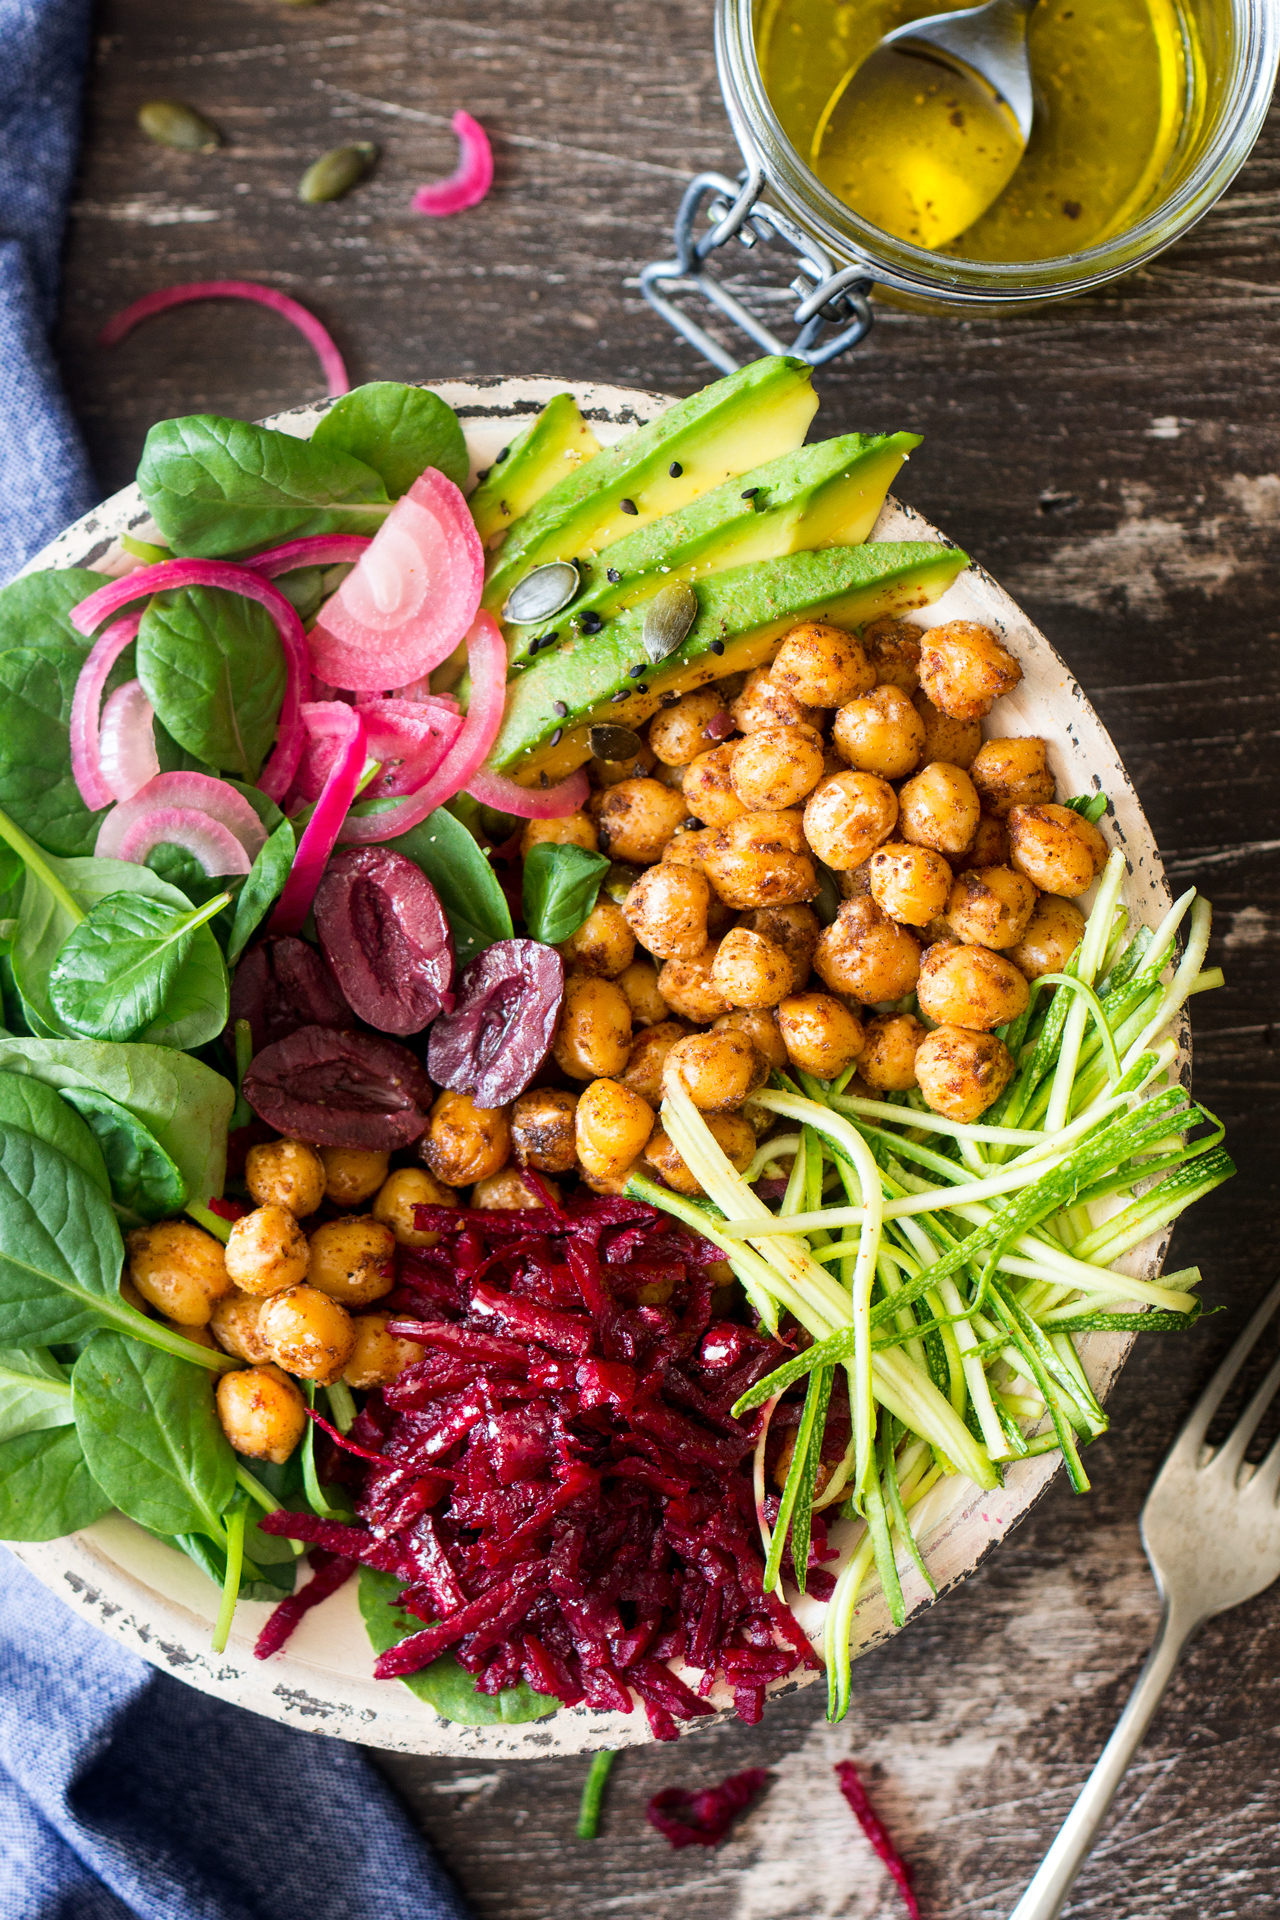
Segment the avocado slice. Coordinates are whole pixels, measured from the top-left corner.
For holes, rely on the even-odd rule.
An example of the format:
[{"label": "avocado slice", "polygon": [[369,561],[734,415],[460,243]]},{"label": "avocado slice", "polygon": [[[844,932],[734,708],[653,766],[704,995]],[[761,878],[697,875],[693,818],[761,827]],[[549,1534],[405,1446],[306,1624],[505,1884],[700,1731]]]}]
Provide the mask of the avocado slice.
[{"label": "avocado slice", "polygon": [[482,542],[488,547],[547,492],[576,467],[600,452],[599,440],[583,418],[573,394],[555,394],[525,430],[514,439],[471,493],[468,503]]},{"label": "avocado slice", "polygon": [[647,660],[641,642],[644,607],[619,615],[600,635],[575,639],[542,658],[509,685],[503,724],[486,765],[528,784],[542,777],[559,780],[591,757],[586,729],[598,719],[638,727],[670,696],[769,661],[786,633],[801,620],[818,616],[855,629],[879,617],[930,604],[945,592],[968,563],[966,554],[946,544],[887,542],[788,555],[708,577],[694,587],[700,609],[684,642],[656,667]]},{"label": "avocado slice", "polygon": [[674,511],[738,473],[801,445],[818,404],[807,364],[793,357],[770,357],[751,364],[699,391],[583,464],[544,494],[511,530],[491,565],[482,605],[499,612],[512,588],[536,565],[593,554],[637,527]]},{"label": "avocado slice", "polygon": [[600,623],[649,599],[664,586],[798,551],[859,544],[868,537],[899,466],[920,443],[919,435],[900,433],[891,436],[852,434],[798,449],[740,475],[605,548],[588,564],[586,592],[552,620],[508,630],[512,671],[525,669],[536,655],[585,630],[598,632]]}]

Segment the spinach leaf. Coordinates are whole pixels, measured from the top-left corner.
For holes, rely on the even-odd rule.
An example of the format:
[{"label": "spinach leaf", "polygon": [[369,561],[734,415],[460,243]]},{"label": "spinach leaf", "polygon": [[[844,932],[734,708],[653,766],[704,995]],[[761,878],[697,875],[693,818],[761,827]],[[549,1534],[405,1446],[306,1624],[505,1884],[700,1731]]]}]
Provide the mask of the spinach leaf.
[{"label": "spinach leaf", "polygon": [[174,739],[159,719],[155,718],[153,722],[153,732],[160,772],[187,771],[203,773],[212,777],[219,777],[219,770],[210,763],[189,752]]},{"label": "spinach leaf", "polygon": [[42,846],[60,855],[91,854],[103,814],[84,807],[70,769],[69,717],[72,692],[86,653],[66,646],[12,648],[0,655],[0,804]]},{"label": "spinach leaf", "polygon": [[149,431],[137,475],[141,492],[164,537],[176,554],[214,556],[243,552],[308,535],[339,532],[373,534],[388,511],[387,493],[378,473],[349,455],[270,429],[211,415],[196,415],[159,423]]},{"label": "spinach leaf", "polygon": [[[166,882],[181,891],[193,907],[202,907],[218,894],[229,894],[234,899],[242,882],[241,876],[207,876],[200,863],[185,849],[170,843],[160,842],[150,851],[144,864]],[[216,927],[221,924],[217,913],[229,914],[233,909],[229,906],[215,911],[215,918],[211,924]]]},{"label": "spinach leaf", "polygon": [[308,625],[313,621],[329,591],[326,581],[328,568],[311,565],[276,577],[273,583],[293,605],[304,625]]},{"label": "spinach leaf", "polygon": [[123,1242],[109,1202],[96,1184],[53,1147],[9,1125],[0,1123],[0,1218],[5,1222],[0,1251],[0,1333],[6,1346],[25,1348],[71,1342],[98,1328],[106,1316],[120,1323],[142,1318],[119,1299],[118,1284],[123,1262]]},{"label": "spinach leaf", "polygon": [[225,1029],[229,1012],[229,978],[223,955],[209,927],[203,926],[196,931],[191,951],[162,1007],[159,1017],[136,1036],[138,1040],[182,1051],[194,1050],[217,1038]]},{"label": "spinach leaf", "polygon": [[89,569],[48,569],[16,580],[0,591],[0,651],[39,645],[70,645],[83,656],[90,644],[71,624],[69,615],[77,604],[103,585],[103,576]]},{"label": "spinach leaf", "polygon": [[[261,1549],[288,1545],[263,1534],[252,1521],[246,1528],[244,1551],[245,1567],[238,1590],[239,1599],[277,1603],[295,1588],[297,1562],[292,1554],[268,1554],[264,1560]],[[197,1532],[177,1536],[157,1536],[192,1560],[220,1591],[226,1582],[226,1554],[207,1536]]]},{"label": "spinach leaf", "polygon": [[385,844],[416,862],[433,885],[450,924],[459,968],[498,940],[513,937],[510,909],[491,864],[471,834],[452,814],[442,808],[408,831]]},{"label": "spinach leaf", "polygon": [[236,903],[234,920],[227,946],[227,963],[235,965],[259,926],[283,890],[293,863],[297,844],[293,826],[283,819],[261,850],[241,888]]},{"label": "spinach leaf", "polygon": [[0,954],[6,954],[10,951],[16,930],[25,872],[21,857],[9,846],[0,846]]},{"label": "spinach leaf", "polygon": [[522,896],[525,922],[529,936],[552,945],[570,938],[593,910],[602,880],[610,865],[608,858],[575,845],[541,842],[532,848],[524,863]]},{"label": "spinach leaf", "polygon": [[454,411],[430,389],[388,381],[368,383],[341,397],[324,415],[312,435],[311,445],[348,454],[372,468],[381,476],[392,499],[404,494],[429,465],[439,470],[461,488],[469,475],[469,459],[462,430]]},{"label": "spinach leaf", "polygon": [[198,1367],[112,1332],[103,1332],[78,1357],[71,1378],[76,1429],[94,1480],[124,1514],[155,1532],[171,1535],[220,1530],[220,1517],[236,1490],[236,1458],[223,1432],[215,1408],[212,1379]]},{"label": "spinach leaf", "polygon": [[111,1511],[113,1502],[94,1482],[74,1427],[68,1426],[33,1432],[0,1442],[0,1540],[40,1541],[58,1538],[87,1526]]},{"label": "spinach leaf", "polygon": [[226,902],[225,891],[203,906],[180,911],[157,900],[127,892],[113,893],[100,900],[72,930],[59,951],[48,982],[49,1001],[64,1028],[90,1039],[128,1041],[159,1021],[193,946],[196,933]]},{"label": "spinach leaf", "polygon": [[38,1347],[28,1351],[0,1349],[0,1442],[27,1433],[55,1428],[72,1423],[70,1384],[66,1372],[46,1348]]},{"label": "spinach leaf", "polygon": [[75,1112],[70,1111],[53,1088],[26,1075],[0,1070],[0,1122],[32,1135],[61,1153],[84,1173],[108,1199],[111,1195],[111,1185],[102,1152],[90,1129]]},{"label": "spinach leaf", "polygon": [[90,1130],[105,1166],[113,1198],[120,1206],[145,1219],[156,1220],[180,1213],[189,1196],[187,1185],[178,1166],[152,1133],[133,1113],[102,1093],[87,1087],[66,1087],[59,1095],[32,1078],[0,1073],[0,1080],[18,1079],[24,1087],[46,1091],[75,1110]]},{"label": "spinach leaf", "polygon": [[1081,816],[1090,824],[1096,824],[1105,815],[1109,802],[1106,793],[1098,792],[1092,794],[1075,796],[1066,800],[1063,804],[1070,810]]},{"label": "spinach leaf", "polygon": [[[525,1722],[545,1718],[559,1709],[560,1701],[533,1691],[524,1681],[493,1696],[477,1692],[474,1677],[462,1668],[452,1654],[445,1654],[416,1674],[401,1677],[410,1691],[433,1706],[443,1717],[459,1725],[474,1726]],[[423,1626],[421,1620],[402,1611],[395,1603],[402,1584],[395,1576],[361,1565],[358,1576],[359,1605],[374,1652],[381,1654]]]},{"label": "spinach leaf", "polygon": [[255,782],[274,740],[287,680],[283,648],[273,619],[258,603],[223,589],[198,587],[155,595],[144,612],[136,643],[137,675],[160,721],[180,747],[222,770]]}]

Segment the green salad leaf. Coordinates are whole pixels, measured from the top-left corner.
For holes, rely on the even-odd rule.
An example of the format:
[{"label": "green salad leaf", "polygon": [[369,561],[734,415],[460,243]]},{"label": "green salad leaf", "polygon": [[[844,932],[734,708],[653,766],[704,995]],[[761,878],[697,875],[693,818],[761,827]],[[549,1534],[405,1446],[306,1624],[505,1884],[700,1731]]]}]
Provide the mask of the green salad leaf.
[{"label": "green salad leaf", "polygon": [[[141,1120],[117,1102],[89,1087],[66,1087],[59,1094],[28,1077],[20,1080],[22,1086],[47,1092],[76,1112],[92,1134],[109,1178],[111,1193],[117,1204],[144,1219],[161,1219],[181,1212],[189,1196],[187,1185],[177,1164]],[[19,1079],[16,1075],[3,1074],[0,1080]]]},{"label": "green salad leaf", "polygon": [[[461,1667],[452,1654],[445,1654],[415,1675],[401,1676],[404,1684],[443,1717],[462,1726],[481,1726],[539,1720],[557,1711],[561,1702],[535,1692],[524,1682],[491,1696],[477,1692],[474,1677]],[[414,1632],[421,1631],[423,1621],[401,1610],[395,1603],[403,1583],[392,1575],[361,1565],[358,1576],[359,1605],[374,1652],[381,1654]]]},{"label": "green salad leaf", "polygon": [[0,1307],[7,1344],[23,1348],[72,1342],[95,1330],[113,1308],[122,1320],[133,1313],[119,1298],[118,1284],[123,1263],[123,1242],[110,1204],[98,1185],[57,1150],[11,1125],[0,1123],[0,1216],[5,1224],[0,1246]]},{"label": "green salad leaf", "polygon": [[378,472],[393,500],[404,494],[427,467],[434,467],[461,488],[469,475],[469,458],[463,433],[455,412],[431,390],[388,380],[365,384],[342,396],[326,411],[311,437],[312,446],[348,454]]},{"label": "green salad leaf", "polygon": [[220,1518],[236,1490],[236,1459],[218,1421],[210,1375],[187,1362],[109,1331],[92,1340],[76,1361],[71,1378],[76,1430],[94,1479],[118,1509],[152,1531],[168,1535],[220,1530]]},{"label": "green salad leaf", "polygon": [[31,1432],[42,1431],[70,1424],[73,1420],[69,1378],[66,1371],[46,1348],[37,1347],[28,1351],[0,1349],[0,1442]]},{"label": "green salad leaf", "polygon": [[85,808],[70,768],[69,714],[72,691],[85,655],[71,647],[51,645],[14,648],[0,654],[0,804],[41,846],[66,857],[91,854],[104,813]]},{"label": "green salad leaf", "polygon": [[523,911],[529,937],[554,945],[571,937],[594,909],[599,889],[610,864],[609,858],[575,845],[542,842],[534,846],[525,859],[523,874]]},{"label": "green salad leaf", "polygon": [[229,964],[235,965],[283,890],[295,857],[297,840],[292,824],[283,818],[259,853],[238,894],[226,955]]},{"label": "green salad leaf", "polygon": [[415,861],[431,881],[450,924],[459,969],[494,942],[512,937],[513,927],[506,897],[487,857],[467,828],[443,807],[430,814],[424,822],[385,844]]},{"label": "green salad leaf", "polygon": [[58,1538],[88,1526],[111,1511],[113,1503],[92,1477],[74,1426],[30,1432],[0,1442],[0,1540],[35,1542]]},{"label": "green salad leaf", "polygon": [[34,1136],[59,1152],[81,1170],[108,1199],[111,1195],[111,1183],[101,1147],[83,1118],[69,1108],[53,1087],[23,1074],[0,1070],[0,1122]]},{"label": "green salad leaf", "polygon": [[283,648],[273,617],[254,601],[223,589],[198,587],[156,594],[144,612],[136,643],[137,675],[160,721],[180,747],[222,771],[255,782],[273,744],[287,679]]},{"label": "green salad leaf", "polygon": [[73,928],[59,950],[48,981],[49,1002],[65,1030],[89,1039],[127,1041],[165,1020],[173,1021],[167,1007],[200,928],[226,903],[225,892],[200,908],[181,910],[131,891],[107,895]]}]

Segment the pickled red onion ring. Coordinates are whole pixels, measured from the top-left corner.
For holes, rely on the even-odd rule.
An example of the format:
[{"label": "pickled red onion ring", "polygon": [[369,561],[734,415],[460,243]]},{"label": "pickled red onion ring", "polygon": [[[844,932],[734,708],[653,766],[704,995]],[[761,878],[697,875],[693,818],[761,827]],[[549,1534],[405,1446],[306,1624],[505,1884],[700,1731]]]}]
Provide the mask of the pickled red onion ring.
[{"label": "pickled red onion ring", "polygon": [[584,805],[590,790],[586,770],[581,768],[556,785],[544,789],[524,786],[506,777],[481,769],[469,780],[466,792],[483,805],[520,819],[545,819],[562,817],[578,810]]},{"label": "pickled red onion ring", "polygon": [[280,314],[301,333],[318,355],[329,395],[334,398],[350,391],[350,383],[342,356],[328,331],[310,311],[288,295],[262,284],[240,280],[224,280],[184,283],[156,291],[137,300],[111,318],[99,333],[99,344],[107,348],[118,344],[142,321],[179,305],[216,299],[239,299],[256,303]]},{"label": "pickled red onion ring", "polygon": [[143,866],[154,847],[162,843],[179,846],[197,860],[209,878],[248,875],[251,863],[244,846],[227,827],[207,814],[186,807],[155,807],[145,812],[133,821],[122,837],[117,858]]},{"label": "pickled red onion ring", "polygon": [[160,771],[153,728],[154,711],[138,679],[133,679],[115,690],[108,698],[103,709],[98,746],[100,775],[115,801],[129,800]]},{"label": "pickled red onion ring", "polygon": [[[115,621],[92,646],[79,673],[74,690],[69,725],[71,769],[84,806],[93,811],[109,806],[117,797],[106,779],[100,764],[100,714],[103,690],[110,673],[121,653],[136,637],[142,615],[132,613]],[[92,632],[96,620],[82,632]]]},{"label": "pickled red onion ring", "polygon": [[196,812],[217,822],[234,837],[252,862],[265,843],[266,831],[250,803],[225,781],[197,772],[179,771],[159,774],[128,800],[115,806],[102,822],[95,847],[96,858],[126,858],[121,849],[132,826],[147,813],[162,809],[177,809]]},{"label": "pickled red onion ring", "polygon": [[464,726],[463,717],[455,710],[424,704],[392,699],[356,703],[365,724],[368,756],[380,762],[382,772],[362,791],[367,798],[403,797],[412,794],[434,774]]},{"label": "pickled red onion ring", "polygon": [[366,758],[365,726],[357,709],[331,702],[334,710],[327,722],[342,734],[342,746],[310,819],[301,836],[291,871],[268,926],[270,933],[278,935],[296,934],[302,927],[348,811],[354,799]]},{"label": "pickled red onion ring", "polygon": [[425,184],[415,192],[412,203],[414,211],[430,217],[444,217],[466,210],[480,203],[491,189],[494,170],[491,146],[485,131],[476,120],[462,109],[452,116],[452,128],[459,141],[460,149],[459,163],[453,174],[442,180]]},{"label": "pickled red onion ring", "polygon": [[330,566],[347,562],[356,563],[370,544],[370,536],[335,534],[302,537],[244,560],[241,564],[269,579],[274,579],[283,573],[309,566]]}]

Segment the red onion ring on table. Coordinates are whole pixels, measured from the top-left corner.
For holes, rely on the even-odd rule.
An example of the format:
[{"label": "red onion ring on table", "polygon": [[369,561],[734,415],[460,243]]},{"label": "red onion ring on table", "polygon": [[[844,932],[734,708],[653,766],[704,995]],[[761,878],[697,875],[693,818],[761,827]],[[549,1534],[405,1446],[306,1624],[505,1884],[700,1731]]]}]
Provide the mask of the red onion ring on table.
[{"label": "red onion ring on table", "polygon": [[115,347],[142,321],[181,305],[219,299],[239,299],[257,304],[280,314],[302,334],[319,359],[330,398],[350,392],[349,377],[337,345],[321,322],[296,300],[278,290],[249,281],[225,280],[183,283],[145,295],[108,320],[98,336],[100,346]]},{"label": "red onion ring on table", "polygon": [[465,111],[459,109],[452,117],[452,128],[459,141],[460,151],[459,163],[453,174],[440,181],[425,183],[414,195],[412,205],[415,211],[429,217],[446,217],[473,207],[485,198],[492,185],[494,168],[491,145],[483,127]]}]

